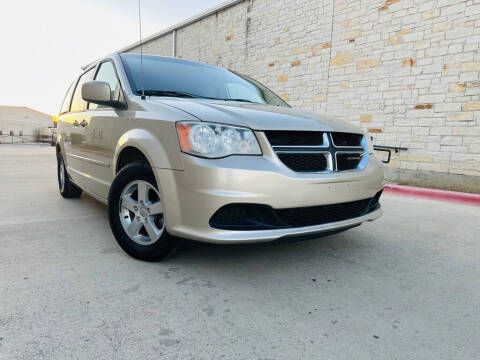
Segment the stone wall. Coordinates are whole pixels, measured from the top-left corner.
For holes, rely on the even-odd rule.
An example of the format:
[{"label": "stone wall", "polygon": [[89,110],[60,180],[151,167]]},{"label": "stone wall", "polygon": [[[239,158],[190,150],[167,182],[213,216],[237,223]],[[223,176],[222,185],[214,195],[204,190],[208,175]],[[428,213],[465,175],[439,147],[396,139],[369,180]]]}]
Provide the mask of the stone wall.
[{"label": "stone wall", "polygon": [[[374,138],[376,144],[407,147],[408,151],[395,154],[386,172],[387,178],[404,183],[480,192],[480,0],[315,0],[286,0],[280,1],[246,0],[226,9],[176,30],[176,56],[218,65],[250,75],[271,88],[295,107],[312,112],[326,112],[360,126]],[[169,33],[144,44],[143,52],[172,56],[173,35]],[[138,46],[127,51],[139,52]]]}]

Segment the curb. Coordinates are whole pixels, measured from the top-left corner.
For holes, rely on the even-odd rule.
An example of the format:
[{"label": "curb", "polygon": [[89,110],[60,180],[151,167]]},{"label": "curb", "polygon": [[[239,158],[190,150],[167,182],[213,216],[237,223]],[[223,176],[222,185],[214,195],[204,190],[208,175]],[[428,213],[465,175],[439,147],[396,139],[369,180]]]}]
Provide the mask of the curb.
[{"label": "curb", "polygon": [[480,194],[475,194],[451,191],[416,187],[392,184],[386,184],[384,188],[385,192],[402,195],[410,196],[414,196],[439,200],[458,202],[474,205],[480,206]]}]

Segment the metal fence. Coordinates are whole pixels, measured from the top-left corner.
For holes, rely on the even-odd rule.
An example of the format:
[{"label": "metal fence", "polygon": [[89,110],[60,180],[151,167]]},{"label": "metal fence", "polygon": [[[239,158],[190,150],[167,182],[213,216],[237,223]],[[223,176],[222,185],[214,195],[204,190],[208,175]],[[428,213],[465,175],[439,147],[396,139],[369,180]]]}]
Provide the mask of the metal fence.
[{"label": "metal fence", "polygon": [[56,131],[52,131],[50,135],[38,133],[32,134],[27,134],[22,131],[10,131],[6,132],[4,131],[0,131],[0,144],[15,144],[38,143],[46,143],[55,144],[56,140]]}]

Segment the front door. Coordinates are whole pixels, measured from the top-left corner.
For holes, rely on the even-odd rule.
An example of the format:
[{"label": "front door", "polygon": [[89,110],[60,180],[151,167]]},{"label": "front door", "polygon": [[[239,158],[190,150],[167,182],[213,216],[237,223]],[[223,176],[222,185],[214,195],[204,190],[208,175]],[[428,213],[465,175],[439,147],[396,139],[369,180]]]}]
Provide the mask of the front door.
[{"label": "front door", "polygon": [[62,115],[59,119],[62,123],[62,134],[67,168],[67,172],[75,184],[84,187],[85,182],[84,159],[82,148],[85,141],[85,126],[88,120],[87,107],[87,103],[82,99],[81,90],[83,83],[90,81],[93,75],[93,69],[90,70],[81,75],[77,83],[73,94],[69,113]]},{"label": "front door", "polygon": [[[85,186],[87,190],[105,199],[108,199],[108,193],[114,176],[113,161],[114,153],[118,138],[116,134],[119,133],[119,118],[124,111],[107,106],[89,103],[88,108],[89,118],[85,133],[85,139],[82,145],[82,151],[89,160],[84,162],[85,182]],[[105,61],[99,64],[94,80],[107,82],[111,90],[111,98],[123,102],[125,101],[120,82],[118,79],[114,64],[110,61]]]}]

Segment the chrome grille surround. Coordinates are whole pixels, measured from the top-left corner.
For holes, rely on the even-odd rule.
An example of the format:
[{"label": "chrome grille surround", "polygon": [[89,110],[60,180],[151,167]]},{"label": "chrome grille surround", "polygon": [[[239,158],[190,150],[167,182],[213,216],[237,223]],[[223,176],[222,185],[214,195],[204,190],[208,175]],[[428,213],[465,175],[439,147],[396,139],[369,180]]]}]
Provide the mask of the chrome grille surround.
[{"label": "chrome grille surround", "polygon": [[[283,162],[277,155],[278,160],[297,173],[328,173],[337,172],[358,171],[364,169],[368,162],[369,154],[367,140],[365,136],[359,134],[362,138],[360,146],[339,146],[334,143],[332,134],[329,132],[323,132],[323,143],[320,145],[271,145],[276,155],[277,154],[297,154],[324,156],[327,164],[325,169],[318,171],[297,171]],[[352,159],[347,158],[347,162],[351,160],[352,164],[345,165],[345,159],[339,160],[338,155],[344,155],[346,154],[352,154]],[[355,167],[356,156],[359,157],[358,162]]]}]

